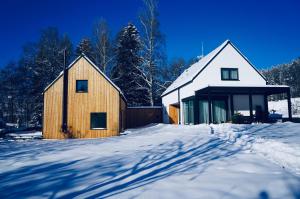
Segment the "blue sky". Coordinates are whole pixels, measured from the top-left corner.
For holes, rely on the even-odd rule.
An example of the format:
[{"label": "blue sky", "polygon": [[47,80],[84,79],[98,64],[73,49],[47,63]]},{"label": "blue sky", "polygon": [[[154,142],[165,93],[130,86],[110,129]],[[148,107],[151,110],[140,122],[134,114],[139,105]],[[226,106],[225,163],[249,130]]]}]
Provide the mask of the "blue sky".
[{"label": "blue sky", "polygon": [[[201,42],[204,42],[204,53],[207,53],[228,38],[259,68],[265,68],[276,64],[285,63],[300,56],[300,1],[294,0],[275,1],[249,0],[204,1],[196,0],[160,0],[159,6],[161,29],[166,36],[168,59],[182,57],[189,59],[201,54]],[[58,27],[61,33],[67,33],[76,45],[82,37],[91,36],[92,27],[96,20],[102,17],[107,20],[114,34],[129,21],[137,23],[137,14],[142,6],[141,0],[43,0],[2,0],[0,8],[0,67],[10,61],[18,58],[21,52],[22,45],[27,42],[37,40],[41,29],[50,26]]]}]

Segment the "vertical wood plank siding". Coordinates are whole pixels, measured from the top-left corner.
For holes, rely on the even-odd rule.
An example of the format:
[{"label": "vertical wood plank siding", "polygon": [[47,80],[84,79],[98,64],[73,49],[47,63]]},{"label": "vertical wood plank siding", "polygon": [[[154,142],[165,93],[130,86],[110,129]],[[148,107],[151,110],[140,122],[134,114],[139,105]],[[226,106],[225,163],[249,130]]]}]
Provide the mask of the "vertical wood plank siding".
[{"label": "vertical wood plank siding", "polygon": [[[70,133],[67,135],[61,132],[62,114],[62,90],[63,86],[62,77],[57,81],[45,92],[44,99],[44,125],[43,134],[44,138],[55,139],[60,139],[69,137],[74,138],[89,138],[106,137],[119,135],[120,129],[119,123],[120,103],[120,96],[119,91],[108,82],[85,58],[81,58],[69,69],[68,86],[68,125]],[[90,112],[107,112],[107,129],[100,129],[94,130],[90,128]],[[76,93],[76,80],[88,80],[88,93]]]},{"label": "vertical wood plank siding", "polygon": [[64,135],[60,133],[61,129],[62,119],[62,99],[63,93],[62,89],[63,85],[63,79],[61,76],[44,94],[44,109],[43,114],[44,112],[43,121],[43,137],[47,139],[55,138],[56,139],[60,139],[64,138]]}]

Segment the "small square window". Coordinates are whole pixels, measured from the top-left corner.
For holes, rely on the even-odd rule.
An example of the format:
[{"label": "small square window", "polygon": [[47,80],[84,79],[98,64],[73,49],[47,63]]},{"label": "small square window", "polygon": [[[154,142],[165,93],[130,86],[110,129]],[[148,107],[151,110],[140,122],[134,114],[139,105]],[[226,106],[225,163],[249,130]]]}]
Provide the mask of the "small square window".
[{"label": "small square window", "polygon": [[107,114],[105,112],[101,112],[99,113],[91,113],[91,129],[103,129],[107,128]]},{"label": "small square window", "polygon": [[88,80],[76,80],[76,92],[83,93],[89,92],[88,91]]}]

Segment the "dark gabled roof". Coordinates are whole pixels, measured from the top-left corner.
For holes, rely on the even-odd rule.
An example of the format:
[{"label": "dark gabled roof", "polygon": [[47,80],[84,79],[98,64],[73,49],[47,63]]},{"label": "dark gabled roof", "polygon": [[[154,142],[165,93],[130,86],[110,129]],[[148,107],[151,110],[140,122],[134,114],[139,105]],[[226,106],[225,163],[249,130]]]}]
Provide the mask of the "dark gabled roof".
[{"label": "dark gabled roof", "polygon": [[[123,98],[126,102],[127,101],[123,93],[119,87],[112,82],[113,81],[109,79],[95,64],[83,53],[75,59],[67,68],[67,70],[68,70],[77,63],[77,61],[81,59],[81,58],[85,58],[85,60],[89,62],[93,67],[95,69],[117,90],[118,90],[120,94]],[[55,80],[50,83],[44,90],[44,94],[61,76],[63,76],[63,71],[62,71]]]},{"label": "dark gabled roof", "polygon": [[192,65],[181,74],[167,89],[163,92],[162,97],[192,82],[218,55],[229,43],[247,62],[248,62],[263,79],[266,80],[266,79],[256,68],[230,41],[231,40],[227,40],[224,42],[219,46],[201,59],[199,61]]}]

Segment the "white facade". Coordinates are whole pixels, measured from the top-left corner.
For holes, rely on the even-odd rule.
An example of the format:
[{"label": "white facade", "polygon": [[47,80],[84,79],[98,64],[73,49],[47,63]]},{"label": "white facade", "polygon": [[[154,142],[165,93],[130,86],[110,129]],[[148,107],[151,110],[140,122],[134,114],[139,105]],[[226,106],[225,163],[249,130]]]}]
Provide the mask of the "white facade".
[{"label": "white facade", "polygon": [[[178,78],[162,95],[162,102],[164,109],[163,113],[164,123],[169,123],[168,108],[170,104],[180,103],[180,107],[182,107],[182,99],[194,96],[196,91],[211,86],[241,87],[253,87],[266,86],[266,80],[250,63],[245,56],[243,56],[235,46],[228,40],[221,45],[198,62],[193,65],[182,74]],[[234,112],[240,112],[245,115],[249,115],[249,95],[234,95]],[[238,68],[238,81],[221,80],[221,68]],[[259,105],[264,109],[264,95],[253,95],[252,102],[254,108]],[[180,111],[181,124],[183,122],[183,111]],[[230,111],[230,100],[228,97],[228,106]]]}]

